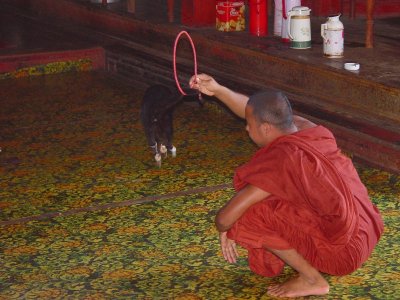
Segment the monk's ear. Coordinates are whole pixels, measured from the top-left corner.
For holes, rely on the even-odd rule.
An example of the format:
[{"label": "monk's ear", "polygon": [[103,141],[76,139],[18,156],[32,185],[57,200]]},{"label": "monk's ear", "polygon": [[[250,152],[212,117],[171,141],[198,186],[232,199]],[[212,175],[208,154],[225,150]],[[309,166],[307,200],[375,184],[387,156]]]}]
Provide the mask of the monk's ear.
[{"label": "monk's ear", "polygon": [[266,122],[265,121],[262,125],[262,126],[264,133],[268,135],[272,128],[270,123]]}]

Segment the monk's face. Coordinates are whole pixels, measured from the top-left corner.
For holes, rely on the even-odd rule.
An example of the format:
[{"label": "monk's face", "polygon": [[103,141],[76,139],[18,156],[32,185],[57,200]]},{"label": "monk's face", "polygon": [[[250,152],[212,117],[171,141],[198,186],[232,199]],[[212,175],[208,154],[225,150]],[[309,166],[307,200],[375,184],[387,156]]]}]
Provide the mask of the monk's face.
[{"label": "monk's face", "polygon": [[254,143],[261,147],[265,146],[268,142],[268,138],[266,130],[266,125],[261,123],[257,121],[253,114],[253,109],[251,106],[247,105],[245,109],[245,118],[247,123],[246,128],[247,131],[250,137]]}]

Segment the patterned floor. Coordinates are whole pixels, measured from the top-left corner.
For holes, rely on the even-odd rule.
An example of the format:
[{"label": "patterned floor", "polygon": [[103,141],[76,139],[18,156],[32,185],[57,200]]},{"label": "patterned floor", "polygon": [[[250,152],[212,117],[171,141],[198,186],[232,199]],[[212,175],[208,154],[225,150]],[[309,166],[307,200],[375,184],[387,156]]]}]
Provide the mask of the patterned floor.
[{"label": "patterned floor", "polygon": [[[0,263],[0,299],[268,299],[265,293],[269,283],[292,275],[293,271],[286,267],[283,277],[268,279],[255,275],[248,270],[244,249],[238,265],[227,265],[222,258],[213,221],[216,210],[233,195],[231,180],[234,169],[249,158],[255,149],[248,139],[242,123],[214,104],[201,107],[194,103],[188,103],[177,108],[175,124],[175,142],[178,152],[177,158],[167,157],[160,169],[155,166],[146,145],[141,125],[138,121],[139,102],[143,91],[133,89],[100,73],[73,73],[0,80]],[[369,261],[359,270],[348,276],[327,278],[331,285],[331,294],[310,299],[400,299],[399,219],[400,177],[385,172],[359,166],[360,175],[368,188],[372,199],[383,213],[386,226],[385,234]]]}]

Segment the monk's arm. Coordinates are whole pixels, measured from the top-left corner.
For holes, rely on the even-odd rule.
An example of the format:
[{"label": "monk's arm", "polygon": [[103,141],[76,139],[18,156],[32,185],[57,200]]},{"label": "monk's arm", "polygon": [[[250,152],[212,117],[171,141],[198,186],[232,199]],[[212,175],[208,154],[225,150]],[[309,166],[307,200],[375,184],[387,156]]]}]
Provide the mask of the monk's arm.
[{"label": "monk's arm", "polygon": [[[189,83],[192,89],[198,89],[202,93],[210,96],[214,96],[223,103],[234,113],[241,118],[245,119],[245,108],[248,102],[249,96],[236,92],[220,84],[212,77],[206,74],[199,74],[196,76],[192,76]],[[316,124],[304,118],[294,114],[293,119],[295,124],[299,130],[300,130],[317,126]]]},{"label": "monk's arm", "polygon": [[248,101],[249,97],[243,94],[233,91],[228,88],[224,86],[221,86],[221,88],[215,92],[215,97],[216,97],[222,102],[235,114],[239,117],[243,119],[245,118],[245,108]]},{"label": "monk's arm", "polygon": [[193,76],[190,80],[190,86],[194,89],[198,89],[202,93],[210,96],[214,96],[223,103],[235,114],[241,118],[245,119],[245,108],[249,98],[248,96],[234,91],[224,86],[219,84],[214,78],[206,74],[198,74],[197,77]]},{"label": "monk's arm", "polygon": [[254,204],[263,200],[271,194],[253,185],[248,185],[240,191],[232,198],[219,210],[215,219],[215,223],[218,231],[222,232],[226,231],[232,227],[235,222],[239,219],[248,208]]}]

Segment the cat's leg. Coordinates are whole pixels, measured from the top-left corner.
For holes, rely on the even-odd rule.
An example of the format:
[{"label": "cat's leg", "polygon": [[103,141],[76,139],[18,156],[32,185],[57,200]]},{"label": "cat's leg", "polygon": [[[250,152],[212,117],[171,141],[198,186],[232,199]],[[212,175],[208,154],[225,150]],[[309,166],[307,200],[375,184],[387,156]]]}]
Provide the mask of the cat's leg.
[{"label": "cat's leg", "polygon": [[154,158],[156,162],[157,166],[161,167],[161,162],[162,158],[159,150],[159,146],[156,141],[156,143],[154,145],[150,146],[152,151],[154,155]]},{"label": "cat's leg", "polygon": [[161,167],[161,157],[159,149],[160,145],[157,141],[157,129],[154,123],[148,128],[146,128],[145,132],[149,147],[150,147],[155,159],[157,166]]},{"label": "cat's leg", "polygon": [[149,130],[144,130],[147,132],[145,132],[147,143],[151,150],[153,154],[156,154],[158,152],[157,145],[157,144],[154,133]]},{"label": "cat's leg", "polygon": [[162,155],[167,156],[167,152],[168,152],[166,144],[167,139],[166,136],[167,120],[164,116],[161,116],[157,117],[157,122],[155,123],[156,129],[156,139],[158,144],[158,148],[160,155]]},{"label": "cat's leg", "polygon": [[154,158],[157,166],[160,167],[161,167],[161,163],[162,157],[159,150],[160,145],[156,142],[155,143],[151,148],[154,154]]},{"label": "cat's leg", "polygon": [[176,155],[176,148],[173,144],[173,112],[172,112],[165,114],[165,131],[166,147],[167,149],[171,154],[174,158]]},{"label": "cat's leg", "polygon": [[158,153],[158,149],[157,145],[156,136],[155,132],[153,128],[148,128],[145,132],[148,144],[151,149],[151,150],[153,154],[157,154]]}]

